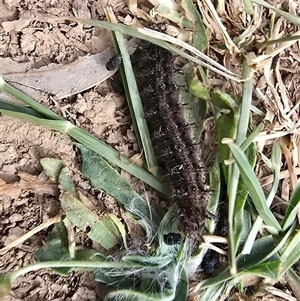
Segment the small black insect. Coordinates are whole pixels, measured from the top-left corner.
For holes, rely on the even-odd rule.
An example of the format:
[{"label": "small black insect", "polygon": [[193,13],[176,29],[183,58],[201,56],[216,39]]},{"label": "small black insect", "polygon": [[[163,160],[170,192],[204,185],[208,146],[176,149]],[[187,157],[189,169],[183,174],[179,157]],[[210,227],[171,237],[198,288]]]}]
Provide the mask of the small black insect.
[{"label": "small black insect", "polygon": [[168,233],[163,236],[164,240],[164,242],[168,245],[174,245],[179,244],[181,243],[182,237],[180,233]]},{"label": "small black insect", "polygon": [[227,236],[228,232],[228,220],[227,216],[221,215],[218,221],[216,228],[219,235],[223,236]]},{"label": "small black insect", "polygon": [[219,253],[216,252],[212,250],[208,250],[203,259],[202,264],[201,262],[201,267],[204,273],[204,274],[209,275],[213,274],[214,271],[220,267],[220,262]]},{"label": "small black insect", "polygon": [[121,56],[116,55],[111,58],[110,58],[106,64],[106,69],[109,71],[115,70],[115,69],[119,67],[119,66],[122,62],[122,60]]}]

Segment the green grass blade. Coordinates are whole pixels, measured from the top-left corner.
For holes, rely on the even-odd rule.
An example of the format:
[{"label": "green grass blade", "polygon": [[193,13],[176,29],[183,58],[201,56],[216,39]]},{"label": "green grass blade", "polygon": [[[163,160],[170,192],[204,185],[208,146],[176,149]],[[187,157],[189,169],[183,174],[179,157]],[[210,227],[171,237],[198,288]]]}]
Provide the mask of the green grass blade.
[{"label": "green grass blade", "polygon": [[271,9],[273,11],[279,15],[283,17],[292,23],[298,26],[300,26],[300,20],[299,16],[294,15],[281,10],[277,9],[274,7],[270,5],[270,4],[263,0],[251,0],[252,2],[263,6],[263,7]]},{"label": "green grass blade", "polygon": [[281,263],[279,260],[275,260],[270,262],[265,262],[257,265],[250,269],[244,274],[256,275],[265,278],[274,280],[278,280]]},{"label": "green grass blade", "polygon": [[264,128],[264,124],[262,121],[250,134],[244,141],[241,145],[241,148],[244,152],[250,145],[263,129]]},{"label": "green grass blade", "polygon": [[246,13],[253,17],[254,15],[255,14],[251,4],[251,0],[242,0],[243,4],[243,7]]},{"label": "green grass blade", "polygon": [[[279,138],[274,144],[272,148],[272,159],[270,163],[274,171],[274,179],[272,187],[266,201],[267,206],[270,207],[278,188],[279,180],[280,169],[281,157],[281,151]],[[252,246],[261,227],[263,222],[262,217],[258,216],[255,221],[244,246],[242,253],[245,254],[249,254],[251,250]]]},{"label": "green grass blade", "polygon": [[143,152],[146,161],[146,165],[149,171],[157,177],[157,165],[154,153],[152,146],[149,132],[144,114],[143,106],[141,101],[130,58],[125,41],[122,34],[118,32],[114,32],[114,34],[117,46],[121,54],[123,63],[121,67],[121,73],[125,89],[131,117],[134,125],[136,135],[137,135],[140,147]]},{"label": "green grass blade", "polygon": [[[207,202],[207,206],[208,212],[217,216],[219,205],[221,189],[221,185],[220,170],[219,162],[217,159],[214,165],[211,169],[209,173],[209,184],[210,188],[213,192],[210,196]],[[205,225],[208,232],[212,234],[215,231],[216,221],[210,218],[205,220]]]},{"label": "green grass blade", "polygon": [[155,189],[166,195],[169,195],[169,192],[164,186],[161,182],[148,172],[142,168],[136,165],[113,149],[101,141],[85,131],[75,126],[71,122],[64,120],[51,120],[43,119],[32,116],[26,114],[13,111],[6,110],[0,109],[1,112],[35,124],[51,129],[56,130],[69,135],[76,140],[84,145],[88,147],[114,164],[120,167],[134,176],[138,178],[151,186]]},{"label": "green grass blade", "polygon": [[[243,219],[244,205],[246,200],[247,192],[243,188],[242,195],[237,192],[240,190],[239,185],[240,181],[238,181],[240,175],[240,171],[234,162],[230,170],[230,175],[228,178],[228,183],[227,187],[229,208],[228,207],[229,231],[229,250],[231,267],[231,271],[233,274],[236,272],[235,255],[239,242],[240,236],[238,227],[234,228],[233,224],[234,219],[236,224],[241,226]],[[240,106],[240,112],[238,117],[239,119],[237,129],[236,142],[239,146],[246,138],[248,129],[248,125],[250,118],[250,109],[252,100],[253,78],[252,68],[248,66],[246,60],[244,60],[243,69],[243,77],[248,79],[243,86],[243,93],[242,102]],[[248,166],[252,170],[248,160],[247,161]],[[245,186],[247,184],[243,178]],[[238,194],[241,197],[237,198]]]},{"label": "green grass blade", "polygon": [[46,116],[42,114],[31,108],[13,104],[7,102],[1,98],[0,99],[0,109],[4,110],[13,111],[18,111],[18,112],[34,116],[35,117],[42,118],[46,118]]},{"label": "green grass blade", "polygon": [[280,272],[281,276],[285,274],[300,258],[300,231],[297,231],[294,236],[290,241],[289,243],[282,254],[281,253],[280,259],[282,263],[281,271]]},{"label": "green grass blade", "polygon": [[297,219],[297,215],[299,211],[300,201],[300,180],[298,180],[297,184],[294,191],[293,192],[292,196],[287,209],[285,215],[283,222],[283,230],[289,229],[287,228],[291,226],[291,224]]},{"label": "green grass blade", "polygon": [[172,21],[173,22],[178,24],[186,28],[191,29],[193,28],[193,24],[189,19],[178,12],[170,9],[169,7],[165,6],[162,4],[159,5],[159,6],[153,9],[153,10],[161,16]]},{"label": "green grass blade", "polygon": [[291,227],[287,233],[281,238],[282,237],[275,237],[274,240],[274,246],[273,250],[268,253],[261,261],[266,261],[270,259],[270,258],[274,256],[278,257],[278,255],[279,251],[283,249],[288,243],[292,234],[295,229],[295,227]]},{"label": "green grass blade", "polygon": [[279,45],[280,44],[291,41],[299,41],[300,39],[300,35],[293,35],[291,36],[278,39],[270,40],[266,42],[265,41],[263,45],[267,46],[277,44]]},{"label": "green grass blade", "polygon": [[264,195],[263,191],[257,178],[251,166],[250,165],[246,156],[238,146],[234,143],[230,142],[229,146],[233,156],[235,159],[244,182],[248,189],[253,202],[259,214],[264,221],[267,226],[272,227],[279,231],[282,230],[278,222],[275,218],[271,211],[268,207],[266,203],[266,199]]},{"label": "green grass blade", "polygon": [[181,279],[177,287],[176,291],[176,295],[173,301],[184,301],[186,300],[188,296],[189,286],[188,278],[186,273],[183,269],[181,276]]},{"label": "green grass blade", "polygon": [[291,269],[289,269],[286,274],[285,276],[287,281],[293,292],[297,300],[300,300],[300,278],[297,274],[296,272]]},{"label": "green grass blade", "polygon": [[204,293],[201,294],[201,301],[215,301],[219,300],[220,296],[224,296],[223,294],[225,287],[225,282],[222,283],[210,286],[206,289]]},{"label": "green grass blade", "polygon": [[64,118],[53,112],[30,97],[22,92],[16,89],[9,84],[4,81],[2,77],[0,77],[0,89],[12,95],[18,99],[19,99],[32,108],[43,115],[48,117],[49,119],[56,120],[64,120]]}]

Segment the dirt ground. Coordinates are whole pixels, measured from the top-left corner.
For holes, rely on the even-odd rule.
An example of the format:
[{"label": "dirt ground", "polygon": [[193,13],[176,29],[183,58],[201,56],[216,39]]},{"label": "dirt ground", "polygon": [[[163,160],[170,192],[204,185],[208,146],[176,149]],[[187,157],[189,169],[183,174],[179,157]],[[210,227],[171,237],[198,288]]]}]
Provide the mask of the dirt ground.
[{"label": "dirt ground", "polygon": [[[71,169],[75,169],[78,162],[71,140],[66,136],[11,117],[0,115],[1,129],[0,162],[1,169],[0,174],[1,197],[0,206],[0,249],[57,214],[60,208],[57,199],[59,192],[57,186],[47,181],[42,173],[40,159],[46,157],[59,158]],[[112,45],[110,33],[104,30],[88,28],[83,28],[76,24],[53,26],[43,22],[27,22],[32,17],[40,17],[47,13],[53,16],[62,16],[66,15],[104,19],[103,5],[108,5],[107,1],[23,1],[9,0],[0,2],[1,23],[0,30],[0,56],[9,61],[8,65],[12,66],[16,62],[16,69],[2,70],[2,72],[21,71],[37,68],[51,64],[68,64],[83,56],[100,52]],[[43,100],[50,108],[59,109],[64,115],[84,128],[105,141],[129,157],[138,152],[134,135],[129,122],[130,118],[123,97],[113,91],[110,83],[106,82],[94,89],[55,103],[45,94]],[[103,288],[97,286],[92,276],[88,273],[72,273],[67,277],[60,277],[48,270],[41,270],[18,278],[14,283],[11,295],[3,298],[3,301],[64,300],[101,300],[104,296]],[[0,256],[0,272],[5,273],[29,264],[35,261],[34,254],[44,243],[49,230],[45,229],[19,245]],[[116,11],[124,8],[125,1],[110,1]],[[78,179],[83,190],[89,189],[88,184]],[[107,200],[107,206],[111,206]]]},{"label": "dirt ground", "polygon": [[[67,136],[17,119],[9,116],[1,115],[0,172],[0,186],[3,192],[0,197],[0,249],[35,227],[47,221],[59,212],[60,206],[57,199],[59,192],[57,186],[47,180],[43,174],[40,159],[45,157],[60,158],[70,170],[78,170],[78,157],[71,140]],[[53,63],[62,65],[72,63],[80,57],[98,53],[112,45],[110,33],[98,28],[85,27],[71,22],[53,24],[42,22],[44,16],[73,16],[85,18],[104,19],[103,5],[111,4],[116,12],[126,10],[126,1],[89,0],[46,0],[42,1],[28,0],[2,0],[0,4],[0,56],[6,59],[6,66],[11,66],[9,71],[21,72],[46,66]],[[49,107],[104,141],[126,156],[131,157],[139,152],[124,97],[112,88],[113,80],[109,80],[93,88],[66,98],[56,99],[47,94],[39,93],[40,100]],[[67,277],[60,277],[48,270],[41,270],[18,278],[14,283],[11,296],[3,297],[2,301],[18,301],[51,300],[55,301],[100,300],[104,297],[103,287],[97,285],[89,273],[72,273]],[[45,229],[4,254],[0,254],[0,273],[11,271],[35,261],[34,254],[45,242],[49,229]],[[299,72],[299,54],[297,60],[288,64],[287,57],[286,75],[282,84],[286,86],[291,99],[299,98],[300,77],[295,72]],[[89,192],[89,184],[79,176],[74,178],[78,187]],[[104,202],[104,211],[111,206],[111,199]],[[262,91],[266,88],[265,82],[257,82]],[[94,203],[102,206],[95,197]],[[37,21],[31,21],[33,17]]]}]

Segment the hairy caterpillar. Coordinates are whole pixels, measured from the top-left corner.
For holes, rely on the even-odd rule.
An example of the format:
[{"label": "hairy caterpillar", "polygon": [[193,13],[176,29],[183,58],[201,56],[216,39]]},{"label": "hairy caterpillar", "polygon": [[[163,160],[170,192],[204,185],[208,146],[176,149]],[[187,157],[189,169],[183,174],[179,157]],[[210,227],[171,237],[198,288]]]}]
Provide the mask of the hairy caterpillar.
[{"label": "hairy caterpillar", "polygon": [[179,91],[180,87],[176,84],[176,69],[174,65],[175,58],[171,52],[154,44],[146,43],[136,53],[137,59],[135,63],[135,73],[139,90],[143,103],[146,119],[155,153],[159,165],[167,171],[166,179],[172,193],[172,200],[177,203],[180,209],[181,225],[181,230],[187,235],[199,237],[203,231],[204,227],[204,220],[206,216],[206,204],[209,193],[206,183],[207,173],[207,169],[202,162],[200,145],[193,143],[189,129],[190,126],[184,118],[183,105],[179,101]]}]

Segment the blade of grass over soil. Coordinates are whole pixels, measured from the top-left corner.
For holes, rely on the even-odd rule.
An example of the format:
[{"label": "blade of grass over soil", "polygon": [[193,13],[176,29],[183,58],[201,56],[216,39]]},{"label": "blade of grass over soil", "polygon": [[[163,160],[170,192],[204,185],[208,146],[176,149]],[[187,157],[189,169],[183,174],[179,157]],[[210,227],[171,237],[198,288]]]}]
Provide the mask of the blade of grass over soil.
[{"label": "blade of grass over soil", "polygon": [[10,94],[23,102],[28,105],[35,110],[48,118],[54,120],[64,120],[64,118],[53,112],[44,106],[39,103],[29,96],[22,92],[18,90],[6,82],[4,81],[2,77],[0,77],[0,89]]},{"label": "blade of grass over soil", "polygon": [[[81,19],[73,17],[59,17],[57,18],[50,18],[46,19],[50,22],[53,21],[63,21],[68,20],[92,26],[104,28],[110,30],[117,31],[123,34],[130,35],[130,36],[145,40],[164,48],[185,58],[211,70],[227,78],[238,82],[242,81],[238,76],[220,64],[213,60],[203,53],[191,45],[180,40],[172,37],[163,33],[159,32],[146,28],[135,28],[121,24],[115,24],[110,22],[102,21],[91,19]],[[173,46],[171,43],[177,44],[179,46],[184,48],[197,56],[201,57],[201,60],[193,56],[188,54],[181,50]],[[206,64],[204,60],[208,62]]]},{"label": "blade of grass over soil", "polygon": [[24,107],[10,103],[6,102],[4,99],[0,98],[0,109],[10,111],[16,111],[39,118],[46,118],[46,116],[40,113],[33,109],[28,107]]},{"label": "blade of grass over soil", "polygon": [[161,182],[148,172],[142,168],[136,165],[128,159],[120,154],[112,148],[108,146],[104,143],[92,135],[81,129],[77,127],[70,122],[65,120],[50,120],[39,118],[26,114],[8,110],[0,109],[2,113],[13,116],[38,125],[67,134],[79,142],[88,147],[114,164],[120,167],[131,174],[143,181],[155,189],[166,195],[169,195],[169,192],[164,186]]}]

